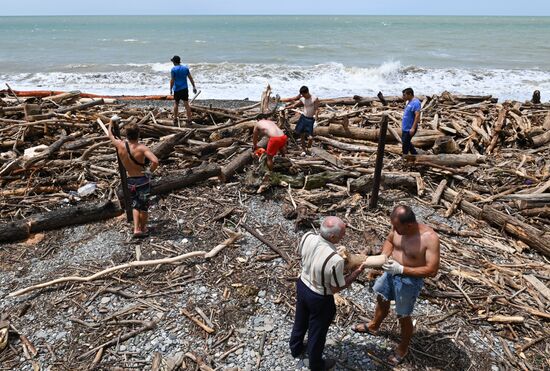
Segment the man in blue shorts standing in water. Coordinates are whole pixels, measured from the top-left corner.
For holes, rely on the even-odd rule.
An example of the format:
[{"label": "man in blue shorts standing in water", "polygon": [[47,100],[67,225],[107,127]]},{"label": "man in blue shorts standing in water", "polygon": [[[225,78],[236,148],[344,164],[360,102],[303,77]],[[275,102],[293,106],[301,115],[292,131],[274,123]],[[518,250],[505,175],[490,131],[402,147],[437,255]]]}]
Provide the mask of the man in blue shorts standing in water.
[{"label": "man in blue shorts standing in water", "polygon": [[[290,109],[303,106],[303,111],[297,124],[295,131],[297,135],[300,135],[301,139],[301,143],[303,151],[302,155],[305,155],[310,152],[313,140],[313,135],[314,123],[318,118],[318,114],[320,102],[318,98],[310,93],[307,86],[302,86],[299,91],[299,95],[295,97],[281,99],[281,102],[295,102],[286,108]],[[306,144],[306,137],[307,139],[307,147]]]},{"label": "man in blue shorts standing in water", "polygon": [[190,123],[192,119],[192,113],[189,101],[189,95],[187,79],[190,81],[193,86],[193,93],[196,94],[197,92],[196,86],[188,66],[184,65],[181,65],[181,60],[179,56],[175,56],[170,60],[173,62],[174,66],[171,71],[170,90],[170,94],[173,94],[174,102],[174,120],[173,118],[174,125],[178,125],[179,101],[183,100],[186,110],[188,122]]},{"label": "man in blue shorts standing in water", "polygon": [[407,104],[404,111],[402,122],[402,145],[403,155],[411,154],[416,156],[417,152],[412,143],[412,139],[417,131],[420,120],[421,103],[419,99],[414,96],[414,92],[412,88],[407,88],[403,90],[403,98]]}]

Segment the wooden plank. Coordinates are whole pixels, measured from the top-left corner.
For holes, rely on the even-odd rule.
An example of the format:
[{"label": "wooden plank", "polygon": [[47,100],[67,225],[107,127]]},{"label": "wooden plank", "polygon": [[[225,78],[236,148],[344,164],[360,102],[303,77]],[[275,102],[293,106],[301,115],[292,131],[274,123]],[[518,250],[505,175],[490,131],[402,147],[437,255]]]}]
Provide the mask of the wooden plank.
[{"label": "wooden plank", "polygon": [[550,290],[546,285],[533,275],[525,275],[524,278],[527,281],[539,292],[549,300],[550,300]]}]

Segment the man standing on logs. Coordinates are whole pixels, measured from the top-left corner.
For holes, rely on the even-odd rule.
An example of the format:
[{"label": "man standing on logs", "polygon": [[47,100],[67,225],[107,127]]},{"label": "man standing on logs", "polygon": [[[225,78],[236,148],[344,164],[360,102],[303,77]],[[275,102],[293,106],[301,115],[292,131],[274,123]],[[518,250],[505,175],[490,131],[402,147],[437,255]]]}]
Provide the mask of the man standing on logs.
[{"label": "man standing on logs", "polygon": [[423,278],[435,276],[439,268],[440,256],[440,245],[438,236],[433,229],[423,224],[417,223],[413,210],[409,206],[399,205],[391,212],[391,222],[393,227],[382,248],[382,253],[389,258],[388,262],[382,266],[385,272],[375,283],[373,289],[377,294],[377,304],[374,317],[368,324],[363,323],[355,325],[353,330],[357,332],[366,333],[376,336],[381,324],[388,314],[391,300],[395,300],[395,310],[401,326],[401,341],[387,361],[394,366],[400,364],[407,355],[409,345],[414,329],[411,317],[415,304],[423,285]]},{"label": "man standing on logs", "polygon": [[[310,93],[307,86],[302,86],[299,91],[299,95],[294,97],[281,99],[281,102],[296,102],[285,108],[290,109],[303,106],[303,111],[297,124],[295,131],[297,135],[300,135],[301,139],[301,143],[303,151],[302,155],[305,155],[309,153],[312,145],[314,124],[318,117],[319,107],[320,103],[318,98]],[[306,143],[306,136],[307,138],[307,146]]]},{"label": "man standing on logs", "polygon": [[[293,357],[297,358],[301,356],[307,348],[310,369],[315,371],[328,370],[335,366],[335,360],[329,359],[323,360],[322,356],[329,327],[335,316],[336,310],[333,294],[337,293],[350,286],[366,267],[362,264],[350,274],[344,277],[344,260],[337,252],[335,244],[344,237],[346,226],[339,217],[330,216],[323,220],[320,230],[320,235],[309,232],[303,236],[299,245],[299,252],[302,258],[302,271],[297,282],[297,297],[295,319],[290,340],[290,348]],[[307,345],[303,344],[305,333],[309,331]]]},{"label": "man standing on logs", "polygon": [[150,190],[150,175],[146,170],[145,160],[150,160],[150,172],[154,172],[159,167],[159,161],[147,146],[138,142],[139,138],[139,126],[136,124],[128,124],[125,129],[127,141],[124,141],[115,137],[112,132],[112,122],[118,120],[118,117],[113,117],[109,123],[108,134],[111,141],[115,146],[120,159],[128,175],[127,181],[132,200],[133,217],[134,225],[134,237],[138,238],[148,236],[147,224],[148,220],[148,206]]},{"label": "man standing on logs", "polygon": [[407,104],[404,111],[402,122],[402,143],[403,155],[411,154],[416,156],[417,152],[412,143],[412,139],[417,131],[420,120],[421,103],[419,99],[414,96],[414,92],[412,88],[407,88],[403,90],[403,98]]},{"label": "man standing on logs", "polygon": [[181,61],[180,57],[176,55],[170,60],[173,62],[174,66],[171,71],[170,90],[170,94],[173,94],[174,102],[174,117],[173,121],[175,126],[178,125],[179,101],[183,99],[187,115],[188,122],[190,123],[192,119],[192,113],[189,101],[189,95],[187,78],[193,86],[193,93],[196,94],[197,92],[196,86],[188,66],[184,65],[181,65]]},{"label": "man standing on logs", "polygon": [[275,122],[268,120],[261,120],[254,126],[253,135],[253,150],[256,152],[258,148],[258,141],[260,136],[266,135],[269,139],[266,152],[267,160],[267,166],[270,172],[273,170],[273,159],[276,154],[280,152],[284,155],[286,152],[287,137],[284,133],[282,129],[279,128]]}]

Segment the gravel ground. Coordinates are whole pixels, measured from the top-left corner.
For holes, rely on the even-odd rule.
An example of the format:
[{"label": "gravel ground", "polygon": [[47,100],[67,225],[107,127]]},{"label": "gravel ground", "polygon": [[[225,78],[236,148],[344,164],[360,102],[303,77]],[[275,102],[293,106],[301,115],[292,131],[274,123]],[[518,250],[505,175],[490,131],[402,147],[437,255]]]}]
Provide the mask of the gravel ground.
[{"label": "gravel ground", "polygon": [[[294,284],[291,280],[299,270],[299,264],[290,268],[280,259],[259,259],[271,254],[270,250],[247,233],[236,248],[227,248],[211,262],[187,261],[180,265],[135,271],[90,283],[60,286],[15,298],[6,298],[8,293],[31,284],[74,273],[86,275],[112,265],[133,260],[138,246],[144,260],[172,254],[165,249],[183,249],[187,251],[207,249],[224,240],[219,225],[208,225],[208,210],[216,215],[222,212],[219,203],[230,197],[243,202],[239,207],[247,214],[247,224],[255,225],[270,237],[281,236],[278,246],[291,253],[303,231],[295,232],[293,222],[283,218],[278,195],[256,196],[241,195],[236,186],[205,188],[181,191],[177,199],[162,200],[152,208],[152,224],[157,231],[149,240],[137,243],[128,240],[128,227],[123,218],[46,233],[42,241],[32,244],[24,243],[0,246],[1,267],[0,276],[0,312],[9,314],[14,327],[36,347],[38,353],[34,360],[45,370],[74,369],[76,357],[98,344],[128,331],[105,331],[93,323],[107,323],[112,319],[160,321],[155,328],[106,349],[99,368],[149,369],[157,352],[166,360],[191,351],[209,364],[223,370],[306,370],[307,361],[294,359],[289,355],[288,342],[293,320]],[[417,334],[412,345],[412,354],[400,369],[424,369],[477,370],[494,369],[501,350],[489,346],[482,328],[473,328],[456,317],[439,323],[436,327],[426,325],[431,319],[443,316],[448,311],[421,297],[416,308]],[[337,318],[328,335],[326,356],[339,360],[336,370],[378,370],[386,367],[377,360],[387,357],[399,336],[395,317],[391,314],[378,337],[353,333],[349,328],[362,316],[371,317],[375,304],[371,281],[362,280],[344,292],[339,302]],[[196,307],[201,308],[211,320],[216,333],[209,337],[180,313],[182,308],[192,311]],[[33,365],[20,351],[3,365],[0,352],[0,370],[16,369],[32,370]],[[180,289],[177,293],[135,299],[105,290],[111,288],[140,295],[150,295]],[[192,235],[185,232],[190,223],[196,229],[204,225],[211,232]],[[350,245],[361,239],[361,235],[350,230],[344,242]],[[419,206],[415,208],[421,219],[431,214],[430,210]],[[21,348],[20,341],[13,335],[9,345],[16,350]],[[264,346],[258,369],[260,343],[265,335]],[[217,342],[232,331],[232,336],[225,342]],[[448,330],[464,325],[463,331]],[[92,355],[80,367],[91,362]],[[190,370],[195,364],[187,360]],[[241,346],[227,355],[226,351]]]}]

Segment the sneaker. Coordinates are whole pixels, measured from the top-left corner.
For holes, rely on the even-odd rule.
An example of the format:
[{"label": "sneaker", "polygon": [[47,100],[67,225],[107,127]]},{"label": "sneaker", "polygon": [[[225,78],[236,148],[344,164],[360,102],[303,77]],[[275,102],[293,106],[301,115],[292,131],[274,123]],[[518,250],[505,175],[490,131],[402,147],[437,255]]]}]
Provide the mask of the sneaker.
[{"label": "sneaker", "polygon": [[305,157],[306,156],[306,152],[304,150],[300,155],[301,157]]}]

